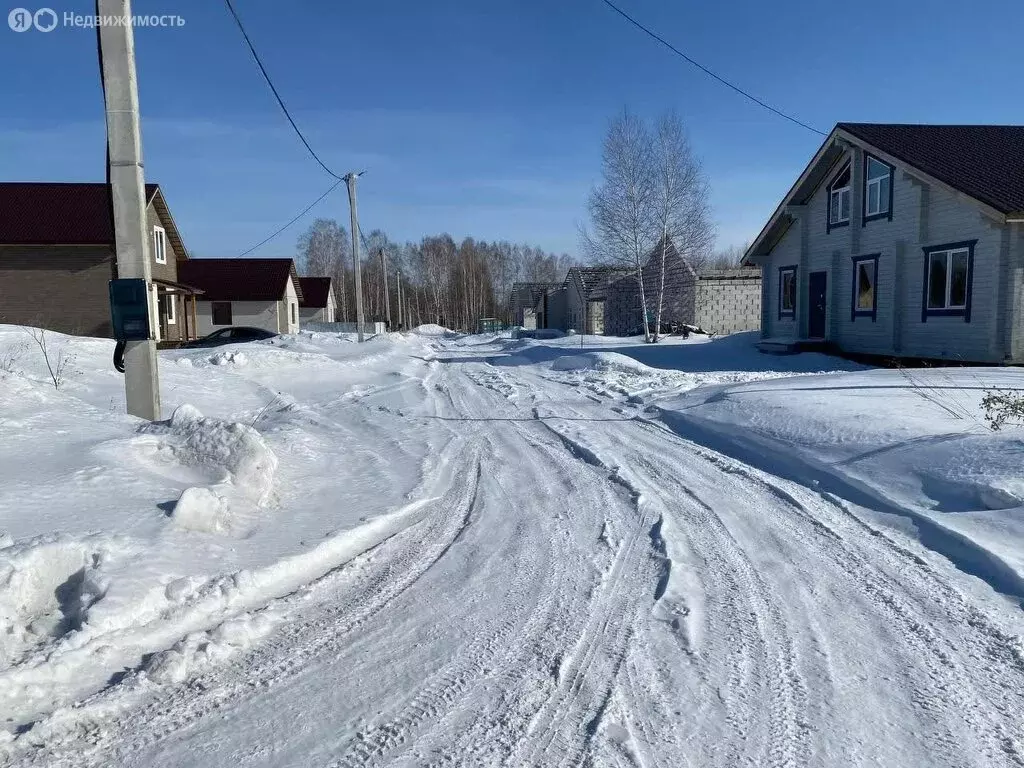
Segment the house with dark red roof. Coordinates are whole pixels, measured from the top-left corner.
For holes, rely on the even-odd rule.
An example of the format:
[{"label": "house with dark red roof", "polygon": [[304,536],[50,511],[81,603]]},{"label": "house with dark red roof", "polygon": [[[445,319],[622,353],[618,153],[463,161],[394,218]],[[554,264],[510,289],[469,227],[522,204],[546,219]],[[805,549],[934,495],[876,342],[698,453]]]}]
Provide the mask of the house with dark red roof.
[{"label": "house with dark red roof", "polygon": [[300,303],[300,318],[303,323],[310,322],[321,322],[332,323],[336,321],[337,305],[331,277],[300,277],[299,280],[302,296]]},{"label": "house with dark red roof", "polygon": [[761,348],[767,351],[791,351],[817,344],[860,355],[983,363],[1024,363],[1024,126],[837,123],[744,255],[744,263],[762,268]]},{"label": "house with dark red roof", "polygon": [[197,327],[201,336],[228,326],[256,327],[276,333],[296,333],[300,326],[299,308],[303,298],[302,287],[292,258],[195,258],[182,264],[178,274],[181,281],[202,291],[198,297]]},{"label": "house with dark red roof", "polygon": [[[0,323],[29,325],[77,335],[111,337],[108,281],[117,277],[110,193],[106,183],[5,183],[0,183]],[[194,304],[197,291],[179,281],[179,268],[189,257],[159,184],[145,185],[147,234],[150,239],[154,323],[161,341],[178,341],[195,337]]]}]

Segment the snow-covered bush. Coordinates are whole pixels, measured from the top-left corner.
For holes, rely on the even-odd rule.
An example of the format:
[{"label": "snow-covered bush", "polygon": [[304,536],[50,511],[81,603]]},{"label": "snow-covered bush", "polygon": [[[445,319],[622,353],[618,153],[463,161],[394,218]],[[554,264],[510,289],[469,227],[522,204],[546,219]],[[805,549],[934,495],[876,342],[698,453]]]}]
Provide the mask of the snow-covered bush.
[{"label": "snow-covered bush", "polygon": [[981,402],[985,415],[986,421],[993,431],[997,431],[1006,425],[1020,426],[1024,425],[1024,392],[1018,391],[1007,391],[991,390],[986,393]]}]

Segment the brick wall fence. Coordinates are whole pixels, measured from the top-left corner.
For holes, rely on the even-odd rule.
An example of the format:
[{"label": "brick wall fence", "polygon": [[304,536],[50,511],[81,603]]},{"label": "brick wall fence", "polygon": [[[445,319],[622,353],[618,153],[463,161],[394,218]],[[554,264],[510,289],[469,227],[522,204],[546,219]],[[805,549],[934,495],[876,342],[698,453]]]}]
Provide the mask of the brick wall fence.
[{"label": "brick wall fence", "polygon": [[697,291],[696,308],[696,324],[706,331],[720,335],[760,329],[761,321],[761,274],[759,269],[736,268],[720,270],[709,270],[701,273]]}]

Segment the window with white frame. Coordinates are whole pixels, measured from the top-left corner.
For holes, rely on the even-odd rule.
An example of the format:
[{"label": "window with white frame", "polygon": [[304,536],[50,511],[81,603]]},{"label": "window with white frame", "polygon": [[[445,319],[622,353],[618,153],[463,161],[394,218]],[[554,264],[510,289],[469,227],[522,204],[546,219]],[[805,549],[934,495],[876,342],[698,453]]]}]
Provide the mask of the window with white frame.
[{"label": "window with white frame", "polygon": [[153,251],[156,264],[167,264],[166,253],[166,237],[164,229],[158,226],[154,226],[153,233]]},{"label": "window with white frame", "polygon": [[829,227],[841,226],[849,223],[850,219],[851,166],[848,162],[829,186]]},{"label": "window with white frame", "polygon": [[937,311],[949,314],[964,314],[968,305],[973,244],[964,243],[951,246],[943,246],[926,249],[927,267],[926,306],[927,311]]},{"label": "window with white frame", "polygon": [[893,167],[869,155],[866,155],[865,169],[864,212],[866,218],[886,216],[891,211],[892,177]]}]

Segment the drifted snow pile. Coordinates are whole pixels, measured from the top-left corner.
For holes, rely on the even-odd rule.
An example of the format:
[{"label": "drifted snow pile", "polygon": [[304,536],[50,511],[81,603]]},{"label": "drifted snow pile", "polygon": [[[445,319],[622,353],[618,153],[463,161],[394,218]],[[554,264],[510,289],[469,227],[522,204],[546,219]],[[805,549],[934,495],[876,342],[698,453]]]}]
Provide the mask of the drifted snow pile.
[{"label": "drifted snow pile", "polygon": [[200,467],[220,477],[211,485],[185,488],[173,509],[172,518],[176,525],[189,530],[238,536],[249,534],[255,525],[255,512],[269,500],[278,463],[276,457],[256,430],[244,424],[203,417],[197,409],[187,404],[177,408],[167,424],[146,426],[145,432],[158,435],[170,446],[176,460],[185,466]]},{"label": "drifted snow pile", "polygon": [[439,325],[435,324],[423,324],[412,330],[416,335],[428,337],[440,337],[455,336],[454,332]]},{"label": "drifted snow pile", "polygon": [[95,536],[77,540],[64,536],[39,536],[16,544],[7,543],[0,550],[0,645],[0,669],[19,661],[21,656],[52,637],[59,637],[80,627],[86,621],[89,609],[105,595],[109,585],[103,574],[103,566],[113,549],[118,548],[118,538]]}]

